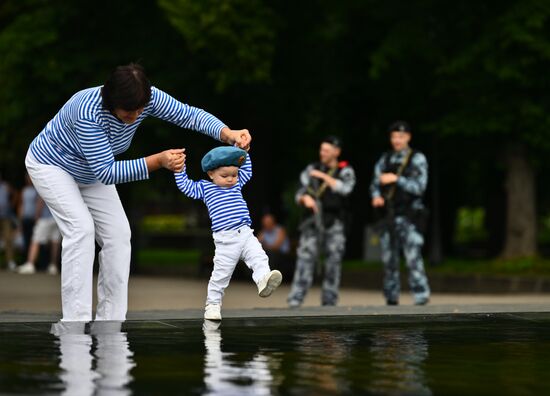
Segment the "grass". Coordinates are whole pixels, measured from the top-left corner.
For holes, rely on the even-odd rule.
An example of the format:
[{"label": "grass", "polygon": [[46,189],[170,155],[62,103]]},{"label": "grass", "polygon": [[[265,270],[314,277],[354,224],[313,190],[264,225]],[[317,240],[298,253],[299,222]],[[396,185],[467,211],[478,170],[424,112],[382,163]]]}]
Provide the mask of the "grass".
[{"label": "grass", "polygon": [[510,260],[497,259],[487,260],[475,260],[453,259],[447,259],[440,265],[432,266],[430,270],[442,273],[457,274],[477,274],[510,275],[550,275],[550,260],[537,257],[532,258],[526,258]]},{"label": "grass", "polygon": [[[448,258],[443,263],[436,265],[426,264],[429,272],[434,273],[463,275],[472,274],[495,275],[521,275],[525,276],[550,275],[550,260],[538,257],[513,260],[502,260],[498,259],[488,260],[481,260],[454,258]],[[138,253],[139,266],[165,266],[169,267],[182,266],[198,266],[200,261],[201,254],[199,250],[187,249],[141,249]],[[382,264],[379,262],[368,262],[361,260],[347,260],[343,262],[343,269],[357,271],[378,271],[382,269]]]},{"label": "grass", "polygon": [[[443,261],[441,264],[433,265],[426,263],[429,273],[453,274],[461,275],[472,274],[495,275],[521,275],[525,276],[550,275],[550,259],[536,257],[511,260],[494,259],[486,260],[481,260],[454,258],[449,258]],[[368,262],[360,260],[348,260],[343,263],[343,269],[358,270],[380,270],[383,265],[379,262]],[[405,268],[403,262],[401,267]]]},{"label": "grass", "polygon": [[201,254],[199,250],[185,249],[187,250],[177,249],[139,249],[137,256],[138,262],[140,266],[148,266],[152,265],[157,266],[198,266]]}]

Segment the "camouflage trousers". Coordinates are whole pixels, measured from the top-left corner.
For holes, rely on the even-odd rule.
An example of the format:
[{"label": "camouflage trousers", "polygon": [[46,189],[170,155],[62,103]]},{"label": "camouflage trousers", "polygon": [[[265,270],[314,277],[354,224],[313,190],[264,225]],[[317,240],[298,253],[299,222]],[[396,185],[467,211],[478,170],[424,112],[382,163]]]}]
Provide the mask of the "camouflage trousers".
[{"label": "camouflage trousers", "polygon": [[422,234],[418,232],[415,226],[405,217],[395,217],[395,222],[391,228],[383,232],[380,237],[380,244],[382,251],[382,260],[384,264],[384,294],[387,302],[394,303],[398,303],[400,291],[400,270],[399,272],[401,250],[403,252],[409,272],[409,286],[414,298],[416,304],[421,304],[426,303],[430,295],[430,290],[425,270],[421,251],[424,241]]},{"label": "camouflage trousers", "polygon": [[[303,301],[313,281],[316,265],[321,252],[324,256],[324,276],[322,286],[322,294],[321,299],[322,305],[336,305],[338,298],[341,273],[341,263],[345,250],[345,244],[346,240],[344,230],[344,224],[337,219],[334,224],[322,232],[322,247],[319,243],[319,232],[313,227],[303,230],[300,236],[299,244],[297,250],[297,261],[290,293],[288,297],[288,302],[290,306],[299,306]],[[319,248],[323,250],[319,253]]]}]

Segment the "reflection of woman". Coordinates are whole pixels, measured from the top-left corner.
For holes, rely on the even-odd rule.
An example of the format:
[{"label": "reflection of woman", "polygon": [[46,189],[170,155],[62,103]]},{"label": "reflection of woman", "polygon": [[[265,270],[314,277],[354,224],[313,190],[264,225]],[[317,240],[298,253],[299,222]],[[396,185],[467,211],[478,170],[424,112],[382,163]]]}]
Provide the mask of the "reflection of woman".
[{"label": "reflection of woman", "polygon": [[127,150],[139,124],[148,116],[158,117],[182,127],[195,130],[216,139],[247,148],[251,139],[247,130],[231,130],[215,117],[200,109],[183,104],[157,88],[151,86],[142,68],[138,64],[117,67],[102,87],[89,88],[76,93],[62,108],[30,145],[26,160],[27,169],[35,187],[50,209],[63,236],[62,253],[62,295],[63,321],[90,321],[92,317],[92,274],[96,240],[100,247],[99,263],[97,320],[124,320],[127,309],[127,290],[130,260],[130,228],[114,184],[147,179],[150,172],[162,168],[177,172],[181,171],[185,158],[184,149],[168,150],[139,159],[118,161],[113,157]]},{"label": "reflection of woman", "polygon": [[52,325],[51,333],[57,337],[60,353],[60,379],[65,386],[63,395],[78,395],[85,396],[97,394],[107,394],[115,396],[123,396],[131,394],[127,386],[133,379],[129,372],[136,365],[133,359],[133,353],[130,348],[126,333],[121,331],[121,322],[105,321],[93,322],[89,334],[85,334],[85,327],[83,322],[58,322]]}]

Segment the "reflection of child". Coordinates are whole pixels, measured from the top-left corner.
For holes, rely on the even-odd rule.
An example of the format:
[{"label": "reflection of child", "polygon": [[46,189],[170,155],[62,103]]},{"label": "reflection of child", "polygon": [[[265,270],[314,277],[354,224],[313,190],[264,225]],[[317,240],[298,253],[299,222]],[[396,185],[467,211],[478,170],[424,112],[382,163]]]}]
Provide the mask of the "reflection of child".
[{"label": "reflection of child", "polygon": [[239,260],[242,259],[253,272],[252,277],[258,287],[258,292],[261,297],[268,297],[281,284],[282,276],[278,270],[270,271],[267,256],[250,227],[251,220],[246,203],[243,198],[241,190],[245,183],[249,181],[252,175],[252,167],[250,158],[244,150],[235,147],[225,146],[213,149],[204,156],[201,163],[203,171],[207,172],[212,181],[203,180],[195,181],[189,179],[185,169],[180,173],[175,174],[177,186],[184,194],[191,198],[203,200],[207,206],[212,225],[213,237],[215,245],[214,268],[208,286],[208,292],[204,318],[212,320],[221,320],[221,314],[220,310],[224,291],[228,285],[233,272]]}]

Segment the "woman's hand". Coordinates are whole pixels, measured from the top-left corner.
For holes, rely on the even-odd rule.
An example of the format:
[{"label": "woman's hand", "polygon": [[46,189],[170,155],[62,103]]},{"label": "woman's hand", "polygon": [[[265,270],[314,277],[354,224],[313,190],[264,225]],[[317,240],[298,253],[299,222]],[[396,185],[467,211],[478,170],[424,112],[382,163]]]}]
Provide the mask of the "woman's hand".
[{"label": "woman's hand", "polygon": [[177,173],[182,171],[184,166],[185,160],[185,149],[174,149],[166,150],[162,152],[149,156],[145,158],[147,165],[149,171],[153,171],[161,168],[165,168],[173,172]]},{"label": "woman's hand", "polygon": [[236,130],[232,130],[227,127],[224,127],[221,132],[221,140],[229,144],[234,145],[238,147],[248,151],[250,147],[251,139],[251,135],[247,129]]},{"label": "woman's hand", "polygon": [[185,161],[185,152],[184,154],[185,149],[172,149],[161,152],[161,166],[173,172],[181,172],[183,169]]}]

